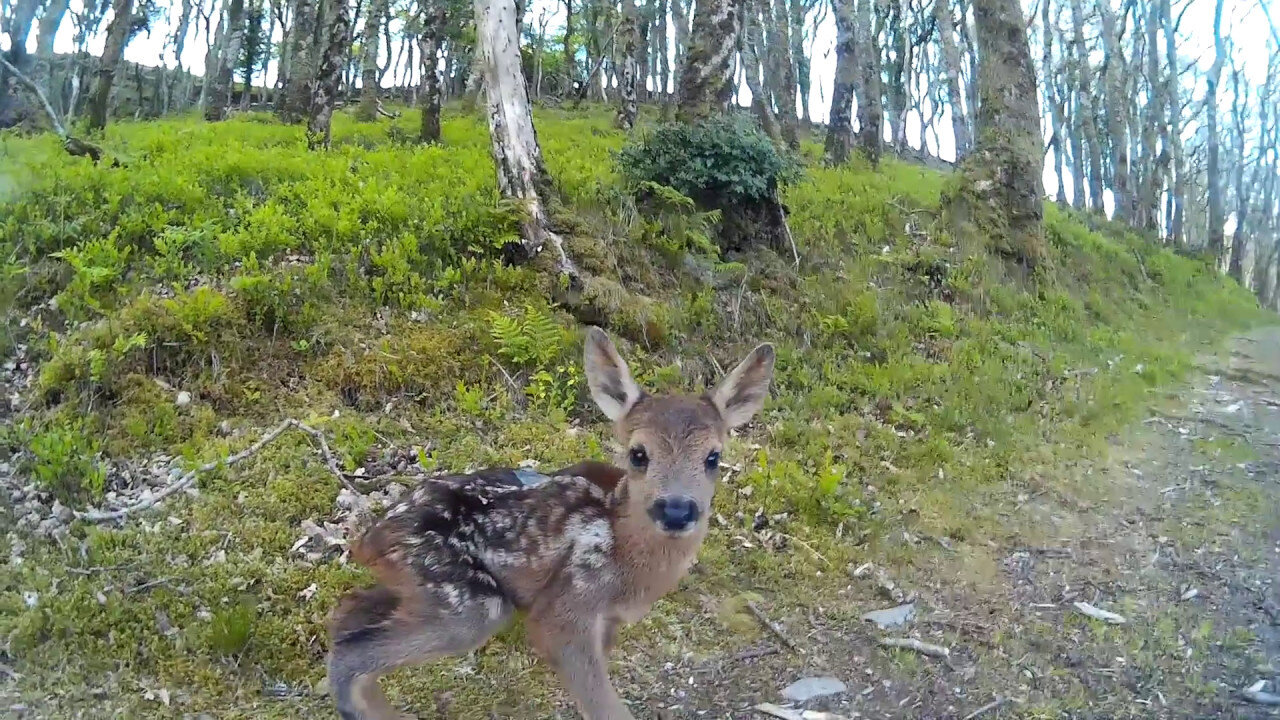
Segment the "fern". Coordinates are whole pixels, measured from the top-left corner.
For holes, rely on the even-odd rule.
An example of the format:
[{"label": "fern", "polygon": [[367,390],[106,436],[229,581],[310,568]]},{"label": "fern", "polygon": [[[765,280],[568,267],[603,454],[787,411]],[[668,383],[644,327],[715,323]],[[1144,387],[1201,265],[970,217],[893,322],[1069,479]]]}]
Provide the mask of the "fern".
[{"label": "fern", "polygon": [[520,366],[546,367],[561,356],[565,347],[565,333],[550,315],[530,305],[526,305],[519,317],[513,317],[494,312],[490,312],[491,328],[490,333],[497,346],[497,351],[500,356]]}]

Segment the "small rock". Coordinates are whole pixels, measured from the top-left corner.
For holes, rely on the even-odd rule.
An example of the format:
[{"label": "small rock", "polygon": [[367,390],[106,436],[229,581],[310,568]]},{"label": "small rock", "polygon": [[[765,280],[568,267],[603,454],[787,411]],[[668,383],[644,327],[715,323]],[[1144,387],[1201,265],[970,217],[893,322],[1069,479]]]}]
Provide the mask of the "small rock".
[{"label": "small rock", "polygon": [[872,622],[882,629],[894,628],[905,624],[913,618],[915,613],[914,603],[907,603],[895,607],[867,612],[861,616],[864,621]]},{"label": "small rock", "polygon": [[220,436],[225,437],[231,435],[232,427],[229,420],[222,420],[217,427],[217,432]]},{"label": "small rock", "polygon": [[35,591],[22,591],[22,597],[25,605],[29,608],[35,608],[39,603],[39,593]]},{"label": "small rock", "polygon": [[178,407],[184,407],[190,404],[192,400],[192,395],[187,391],[179,391],[176,396],[175,403]]},{"label": "small rock", "polygon": [[814,698],[827,696],[846,692],[847,688],[845,684],[836,678],[828,676],[803,678],[793,683],[782,690],[782,696],[790,702],[803,703]]},{"label": "small rock", "polygon": [[73,513],[71,509],[60,503],[60,501],[55,500],[52,509],[53,516],[63,522],[67,522],[71,521],[73,517]]},{"label": "small rock", "polygon": [[395,502],[399,500],[402,495],[406,492],[407,488],[403,484],[393,482],[387,485],[384,489],[385,494],[389,501],[390,502]]}]

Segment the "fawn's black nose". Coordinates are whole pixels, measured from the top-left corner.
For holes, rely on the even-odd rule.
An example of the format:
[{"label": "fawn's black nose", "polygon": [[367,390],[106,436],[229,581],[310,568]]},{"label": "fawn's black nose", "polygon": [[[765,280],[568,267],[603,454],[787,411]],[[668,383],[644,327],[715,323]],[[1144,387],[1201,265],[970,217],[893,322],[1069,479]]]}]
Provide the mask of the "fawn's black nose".
[{"label": "fawn's black nose", "polygon": [[687,496],[667,496],[658,498],[652,505],[649,510],[650,517],[667,532],[676,533],[687,531],[693,527],[699,518],[700,510],[695,500]]}]

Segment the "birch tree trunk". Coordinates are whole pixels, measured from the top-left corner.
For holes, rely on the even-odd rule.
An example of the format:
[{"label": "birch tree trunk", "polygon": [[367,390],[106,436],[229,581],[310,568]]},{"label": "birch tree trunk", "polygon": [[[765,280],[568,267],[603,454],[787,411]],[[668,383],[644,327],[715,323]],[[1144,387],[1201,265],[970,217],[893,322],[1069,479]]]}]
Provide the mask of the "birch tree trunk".
[{"label": "birch tree trunk", "polygon": [[858,105],[858,118],[859,122],[858,145],[873,167],[878,166],[883,142],[883,117],[881,69],[881,56],[878,36],[874,28],[875,8],[879,0],[858,0],[858,51],[861,55],[860,93]]},{"label": "birch tree trunk", "polygon": [[107,35],[103,53],[101,57],[89,109],[88,126],[90,130],[102,130],[106,127],[111,92],[117,70],[127,43],[133,19],[133,0],[114,0],[112,5],[113,17],[107,28]]},{"label": "birch tree trunk", "polygon": [[1099,0],[1098,6],[1102,22],[1102,34],[1104,45],[1103,65],[1106,102],[1105,113],[1111,149],[1112,189],[1114,201],[1114,220],[1131,224],[1134,214],[1134,203],[1131,179],[1128,132],[1128,118],[1129,96],[1125,89],[1124,75],[1127,63],[1121,46],[1120,31],[1110,0]]},{"label": "birch tree trunk", "polygon": [[37,32],[37,40],[36,61],[39,69],[37,82],[41,84],[43,90],[47,96],[52,95],[52,89],[54,49],[54,40],[65,16],[69,4],[68,0],[50,0],[39,20]]},{"label": "birch tree trunk", "polygon": [[308,116],[316,73],[316,51],[315,42],[318,7],[316,0],[292,0],[293,20],[290,32],[289,61],[289,72],[284,85],[280,107],[280,118],[286,122],[297,122]]},{"label": "birch tree trunk", "polygon": [[689,41],[690,23],[687,0],[670,0],[670,4],[674,36],[674,47],[673,86],[678,94],[682,82],[681,77]]},{"label": "birch tree trunk", "polygon": [[682,122],[695,123],[709,116],[726,110],[733,97],[733,63],[741,21],[741,12],[735,0],[696,0],[691,32],[686,48],[685,63],[682,67],[678,95],[677,119]]},{"label": "birch tree trunk", "polygon": [[325,0],[324,20],[319,37],[319,59],[309,113],[307,132],[308,149],[329,148],[331,137],[331,119],[343,72],[351,45],[351,33],[350,10],[346,0]]},{"label": "birch tree trunk", "polygon": [[441,109],[441,83],[439,75],[439,50],[447,19],[445,0],[428,0],[423,25],[423,29],[419,41],[422,66],[422,115],[420,133],[420,140],[425,143],[436,143],[440,141],[441,135],[440,113]]},{"label": "birch tree trunk", "polygon": [[1181,135],[1181,106],[1178,79],[1178,67],[1176,45],[1176,34],[1171,10],[1172,0],[1159,0],[1166,48],[1166,66],[1165,93],[1167,104],[1168,147],[1170,155],[1170,171],[1173,178],[1169,214],[1169,240],[1175,245],[1183,245],[1183,205],[1186,194]]},{"label": "birch tree trunk", "polygon": [[790,148],[797,149],[799,145],[798,124],[799,120],[796,104],[796,75],[791,53],[793,43],[790,34],[788,0],[773,0],[773,14],[769,37],[769,53],[775,64],[775,86],[771,91],[776,100],[778,117],[783,138]]},{"label": "birch tree trunk", "polygon": [[[227,26],[223,44],[216,58],[216,66],[205,76],[210,88],[206,102],[204,114],[206,121],[219,121],[225,119],[230,104],[234,80],[234,72],[240,53],[245,31],[245,7],[244,0],[228,0],[228,7],[225,15]],[[250,90],[246,82],[246,94]]]},{"label": "birch tree trunk", "polygon": [[795,81],[798,88],[800,107],[800,117],[806,125],[812,123],[809,104],[810,90],[810,64],[804,48],[806,10],[803,0],[789,0],[788,14],[791,61],[795,70]]},{"label": "birch tree trunk", "polygon": [[498,188],[502,196],[524,204],[523,235],[519,256],[529,258],[541,252],[548,243],[553,247],[556,271],[569,277],[571,285],[578,282],[578,272],[567,255],[560,238],[550,230],[542,195],[550,192],[550,181],[543,164],[521,64],[516,5],[515,0],[473,0],[479,48],[477,62],[481,69],[486,97],[492,154],[497,174]]},{"label": "birch tree trunk", "polygon": [[380,26],[387,13],[387,0],[368,0],[361,42],[361,86],[360,103],[356,114],[358,120],[368,122],[376,119],[380,93],[378,57],[379,51],[379,36]]},{"label": "birch tree trunk", "polygon": [[[942,51],[942,71],[946,87],[957,162],[972,149],[972,138],[970,128],[962,102],[964,97],[961,87],[962,65],[961,55],[955,37],[955,24],[950,7],[950,0],[934,0],[934,14],[938,29]],[[975,108],[968,108],[971,113]]]},{"label": "birch tree trunk", "polygon": [[621,43],[621,59],[622,65],[619,77],[619,107],[616,117],[616,123],[621,129],[629,130],[634,126],[637,115],[637,86],[639,82],[639,73],[636,64],[636,55],[639,43],[638,19],[638,11],[634,0],[622,0],[622,19],[619,28]]},{"label": "birch tree trunk", "polygon": [[1219,149],[1220,142],[1218,124],[1217,91],[1222,69],[1226,59],[1226,47],[1221,31],[1221,24],[1224,0],[1216,0],[1213,27],[1215,58],[1207,77],[1207,87],[1205,103],[1207,119],[1207,170],[1208,196],[1208,248],[1215,259],[1216,267],[1220,266],[1225,248],[1225,220],[1221,187]]},{"label": "birch tree trunk", "polygon": [[[836,63],[834,83],[825,146],[825,159],[828,164],[835,165],[846,163],[852,147],[852,107],[857,79],[855,23],[855,0],[833,0],[835,23],[837,32],[835,45]],[[947,0],[937,0],[939,4]]]},{"label": "birch tree trunk", "polygon": [[1056,200],[1062,207],[1067,205],[1063,156],[1065,147],[1061,108],[1056,97],[1055,69],[1053,61],[1054,29],[1051,17],[1051,0],[1042,0],[1041,11],[1044,91],[1045,101],[1049,108],[1052,136],[1051,145],[1055,158],[1055,172],[1057,179],[1057,195]]},{"label": "birch tree trunk", "polygon": [[752,96],[752,108],[765,132],[776,142],[781,141],[782,137],[778,121],[769,104],[768,90],[763,84],[762,75],[767,78],[767,72],[762,73],[761,49],[764,45],[760,14],[760,0],[744,0],[743,11],[744,36],[742,50],[743,78]]},{"label": "birch tree trunk", "polygon": [[978,138],[974,153],[960,166],[967,185],[952,196],[948,203],[954,219],[988,238],[995,250],[1027,268],[1033,268],[1047,258],[1042,223],[1042,138],[1036,78],[1026,32],[1026,24],[1018,0],[974,0],[974,8],[979,68]]}]

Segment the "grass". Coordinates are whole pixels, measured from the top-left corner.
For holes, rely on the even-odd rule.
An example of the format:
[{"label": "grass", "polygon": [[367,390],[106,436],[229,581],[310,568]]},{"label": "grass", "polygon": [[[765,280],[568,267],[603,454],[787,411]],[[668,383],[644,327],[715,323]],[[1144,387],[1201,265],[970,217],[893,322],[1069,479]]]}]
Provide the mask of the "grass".
[{"label": "grass", "polygon": [[[758,593],[780,606],[839,606],[846,565],[873,560],[909,575],[937,568],[942,547],[901,538],[942,538],[965,559],[957,586],[983,588],[1000,572],[989,542],[1034,539],[1037,528],[1011,525],[999,508],[1023,495],[1104,493],[1056,469],[1095,454],[1165,386],[1189,371],[1192,357],[1225,333],[1262,317],[1248,293],[1197,262],[1113,229],[1101,234],[1056,206],[1046,209],[1050,256],[1033,277],[1013,277],[999,260],[956,242],[937,218],[945,177],[911,165],[809,167],[785,195],[802,265],[762,250],[725,258],[700,241],[708,219],[682,206],[640,211],[614,168],[613,153],[626,142],[603,109],[576,114],[546,110],[537,115],[539,136],[560,196],[553,213],[577,260],[594,276],[587,292],[644,384],[660,391],[705,386],[757,341],[772,340],[780,352],[774,393],[760,421],[725,453],[733,467],[716,501],[719,521],[692,580],[625,635],[629,670],[644,675],[684,650],[706,655],[748,642],[757,631],[737,607],[744,593]],[[190,118],[112,125],[104,141],[129,160],[124,168],[96,167],[64,154],[54,138],[1,135],[0,297],[14,298],[3,336],[37,368],[29,410],[2,430],[2,453],[64,502],[83,506],[111,489],[110,463],[172,457],[188,467],[242,448],[285,415],[323,429],[348,469],[394,447],[416,447],[421,465],[449,469],[537,460],[546,468],[608,453],[605,429],[588,401],[580,369],[580,328],[564,309],[548,304],[549,279],[532,269],[503,267],[498,251],[517,231],[517,215],[497,197],[481,119],[448,113],[441,146],[405,143],[418,123],[412,110],[391,123],[360,124],[339,113],[329,154],[306,153],[301,131],[252,114],[212,126]],[[61,542],[24,539],[24,562],[0,569],[0,634],[32,697],[54,697],[65,713],[95,705],[94,688],[106,688],[135,709],[161,710],[157,688],[169,688],[174,712],[235,711],[218,717],[270,717],[291,712],[262,698],[263,683],[313,688],[322,678],[323,620],[340,595],[367,575],[330,557],[308,560],[290,551],[304,521],[331,517],[338,488],[303,437],[288,436],[236,468],[202,477],[198,499],[178,500],[124,528],[75,527]],[[499,708],[545,717],[558,700],[546,671],[525,652],[515,629],[475,656],[394,677],[391,685],[422,711],[433,692],[449,690],[467,718]],[[772,518],[764,543],[755,528],[759,514]]]}]

